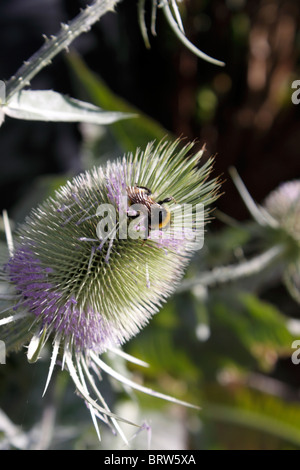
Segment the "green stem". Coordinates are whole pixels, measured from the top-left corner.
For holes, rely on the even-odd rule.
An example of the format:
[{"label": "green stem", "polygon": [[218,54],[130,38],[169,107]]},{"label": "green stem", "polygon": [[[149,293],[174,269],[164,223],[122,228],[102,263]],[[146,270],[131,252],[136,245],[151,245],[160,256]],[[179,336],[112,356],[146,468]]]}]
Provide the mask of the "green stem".
[{"label": "green stem", "polygon": [[69,45],[81,34],[90,30],[91,26],[100,19],[100,17],[109,11],[113,11],[115,6],[120,0],[94,0],[94,2],[83,10],[71,21],[67,24],[62,24],[61,29],[56,36],[50,38],[46,38],[44,45],[27,61],[22,65],[15,75],[10,78],[6,85],[6,103],[12,98],[12,96],[27,86],[35,75],[46,66],[50,64],[52,59],[63,50],[68,50]]},{"label": "green stem", "polygon": [[145,22],[145,0],[139,0],[138,5],[138,16],[141,32],[146,48],[149,49],[150,47],[149,36],[148,38],[147,30]]},{"label": "green stem", "polygon": [[271,248],[265,252],[255,257],[248,261],[246,261],[237,265],[231,265],[223,267],[217,267],[208,272],[203,273],[195,279],[188,279],[182,282],[181,286],[177,290],[177,292],[184,292],[198,286],[203,286],[210,287],[216,284],[229,282],[257,274],[272,264],[280,258],[284,251],[284,246],[278,245]]}]

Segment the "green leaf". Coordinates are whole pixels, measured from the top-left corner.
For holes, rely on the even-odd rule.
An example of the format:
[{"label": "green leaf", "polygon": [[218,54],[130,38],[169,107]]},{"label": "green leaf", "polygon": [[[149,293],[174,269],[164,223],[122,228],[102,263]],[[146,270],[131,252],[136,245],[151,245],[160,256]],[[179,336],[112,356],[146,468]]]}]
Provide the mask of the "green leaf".
[{"label": "green leaf", "polygon": [[[249,319],[251,330],[249,332],[251,337],[254,341],[284,349],[288,348],[290,353],[290,345],[293,338],[289,332],[286,325],[286,319],[274,305],[262,300],[255,296],[250,294],[242,294],[239,297],[242,304],[246,309],[246,313]],[[258,328],[259,324],[261,328]]]},{"label": "green leaf", "polygon": [[[244,247],[251,237],[251,231],[248,225],[244,224],[236,227],[226,227],[222,230],[219,230],[217,233],[213,232],[207,234],[205,241],[207,247],[207,251],[206,255],[208,264],[215,265],[219,266],[222,264],[232,263],[233,258],[235,261],[233,254],[236,250],[240,250]],[[202,253],[199,254],[203,257]]]},{"label": "green leaf", "polygon": [[222,296],[216,294],[210,305],[212,328],[218,334],[225,339],[231,336],[231,351],[233,356],[237,361],[239,360],[234,354],[236,345],[232,342],[234,338],[242,346],[257,360],[262,368],[269,369],[273,366],[279,355],[290,354],[293,337],[287,328],[286,319],[276,307],[269,303],[261,300],[254,295],[227,289],[227,293]]},{"label": "green leaf", "polygon": [[137,147],[144,147],[150,141],[155,140],[159,141],[169,133],[157,122],[144,114],[113,93],[105,84],[100,77],[91,72],[84,63],[79,56],[73,53],[68,55],[69,62],[77,78],[91,100],[98,105],[105,109],[109,109],[113,111],[120,111],[124,113],[135,114],[139,116],[133,121],[123,121],[112,124],[110,130],[121,147],[122,152],[135,151]]},{"label": "green leaf", "polygon": [[[163,375],[168,374],[180,381],[193,381],[201,372],[201,360],[197,354],[196,362],[190,355],[189,347],[192,343],[191,337],[194,337],[196,346],[198,343],[195,332],[190,330],[192,318],[192,312],[189,311],[191,306],[188,301],[187,296],[174,300],[170,300],[152,320],[150,325],[138,335],[126,346],[132,356],[139,357],[151,365],[144,373],[150,377],[151,373],[156,378],[158,374]],[[178,313],[182,308],[183,303],[185,307],[184,326]]]},{"label": "green leaf", "polygon": [[[235,387],[229,387],[209,386],[205,388],[205,394],[207,398],[201,403],[202,407],[201,413],[205,420],[209,422],[211,429],[212,423],[217,429],[223,422],[222,445],[228,447],[232,446],[233,441],[236,448],[249,448],[262,449],[266,447],[271,448],[284,448],[288,447],[282,442],[286,442],[293,446],[300,447],[300,408],[298,403],[289,402],[278,396],[274,396],[248,388],[236,385]],[[270,392],[272,388],[270,384]]]},{"label": "green leaf", "polygon": [[119,120],[134,117],[133,114],[110,111],[106,111],[92,104],[75,99],[50,90],[23,90],[13,96],[9,102],[3,108],[4,113],[13,118],[19,119],[39,121],[81,122],[86,122],[104,125],[113,123]]}]

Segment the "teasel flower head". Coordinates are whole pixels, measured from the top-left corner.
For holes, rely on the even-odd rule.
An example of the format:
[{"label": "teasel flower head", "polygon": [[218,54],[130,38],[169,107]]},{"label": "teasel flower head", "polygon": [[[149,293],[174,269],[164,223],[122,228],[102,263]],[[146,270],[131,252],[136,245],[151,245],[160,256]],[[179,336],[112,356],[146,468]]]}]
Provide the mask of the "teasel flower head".
[{"label": "teasel flower head", "polygon": [[[1,301],[0,324],[8,344],[10,336],[12,345],[24,343],[25,337],[29,338],[28,359],[35,362],[47,341],[52,341],[52,355],[46,389],[58,358],[71,375],[77,390],[87,403],[99,436],[97,417],[110,424],[126,439],[118,423],[122,418],[115,416],[109,409],[96,383],[95,370],[100,369],[123,383],[141,391],[179,403],[183,402],[150,390],[117,373],[103,361],[100,355],[107,351],[144,365],[121,351],[120,346],[139,332],[175,290],[194,251],[202,246],[204,224],[210,205],[216,198],[219,184],[216,179],[207,181],[213,165],[211,158],[200,168],[199,163],[203,150],[190,155],[194,144],[181,145],[178,140],[173,143],[162,141],[157,145],[149,144],[144,151],[137,150],[135,155],[129,154],[118,160],[79,175],[58,190],[54,196],[48,199],[32,212],[12,239],[7,218],[4,216],[10,257],[1,270]],[[154,206],[159,212],[156,224],[149,217],[149,210]],[[192,209],[186,219],[181,218],[183,206]]]},{"label": "teasel flower head", "polygon": [[300,181],[296,180],[283,183],[268,195],[261,205],[255,203],[235,169],[230,170],[234,182],[239,192],[255,221],[261,228],[265,243],[271,245],[266,263],[269,264],[275,260],[279,262],[283,271],[282,279],[292,297],[300,304]]},{"label": "teasel flower head", "polygon": [[300,303],[300,180],[286,182],[281,184],[278,188],[271,192],[264,202],[264,206],[268,212],[278,224],[278,229],[283,234],[287,249],[288,262],[284,274],[284,282],[290,293],[296,301]]},{"label": "teasel flower head", "polygon": [[300,180],[296,180],[283,183],[276,189],[269,194],[264,203],[264,206],[270,215],[278,222],[279,226],[283,229],[300,245]]}]

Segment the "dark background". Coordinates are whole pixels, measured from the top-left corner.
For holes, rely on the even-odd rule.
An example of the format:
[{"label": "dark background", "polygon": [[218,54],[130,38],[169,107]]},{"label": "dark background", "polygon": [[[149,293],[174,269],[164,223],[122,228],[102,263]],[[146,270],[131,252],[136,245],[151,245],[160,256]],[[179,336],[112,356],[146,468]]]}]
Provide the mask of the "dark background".
[{"label": "dark background", "polygon": [[[299,150],[300,122],[300,106],[293,105],[291,83],[300,78],[299,61],[299,24],[300,6],[297,0],[275,1],[271,0],[249,1],[236,0],[220,1],[189,0],[185,2],[183,17],[186,33],[190,40],[207,53],[227,63],[225,69],[201,61],[182,46],[168,26],[161,11],[158,12],[157,37],[150,36],[151,50],[145,48],[138,26],[136,1],[125,0],[117,6],[118,14],[108,14],[86,34],[80,37],[72,46],[83,58],[89,68],[102,77],[113,91],[162,124],[170,133],[198,140],[200,145],[206,143],[208,154],[216,154],[215,173],[224,175],[224,193],[217,206],[234,217],[243,218],[248,215],[228,176],[227,169],[231,164],[236,167],[253,197],[259,202],[282,181],[300,177]],[[38,175],[75,173],[82,170],[80,155],[80,134],[76,124],[26,122],[7,119],[0,131],[1,156],[0,161],[1,208],[11,209],[26,192]],[[58,31],[60,22],[72,19],[86,2],[75,0],[0,0],[0,78],[6,80],[43,44],[42,34],[51,35]],[[72,73],[64,55],[60,54],[47,69],[43,70],[32,82],[32,88],[51,89],[78,97],[73,87]],[[146,19],[149,20],[149,1]]]}]

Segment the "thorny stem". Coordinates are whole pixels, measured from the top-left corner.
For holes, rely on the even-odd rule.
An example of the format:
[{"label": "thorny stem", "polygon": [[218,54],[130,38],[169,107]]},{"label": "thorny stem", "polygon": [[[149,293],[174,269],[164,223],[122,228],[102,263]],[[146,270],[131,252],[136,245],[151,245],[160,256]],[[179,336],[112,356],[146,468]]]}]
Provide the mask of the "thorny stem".
[{"label": "thorny stem", "polygon": [[183,281],[181,285],[177,290],[178,293],[189,291],[191,289],[198,286],[211,287],[217,284],[222,284],[254,275],[258,273],[272,264],[283,255],[284,247],[280,245],[271,248],[265,252],[249,260],[236,265],[232,265],[223,267],[218,267],[208,272],[205,272],[196,278]]},{"label": "thorny stem", "polygon": [[52,59],[60,52],[64,49],[67,50],[71,43],[81,34],[90,30],[91,26],[100,19],[101,16],[110,11],[113,11],[115,6],[120,0],[95,0],[83,10],[72,20],[67,24],[61,24],[61,29],[56,36],[51,36],[51,38],[45,38],[45,43],[31,58],[22,65],[15,75],[10,78],[6,85],[6,99],[7,103],[12,97],[12,96],[29,84],[33,77],[46,66],[50,64]]}]

